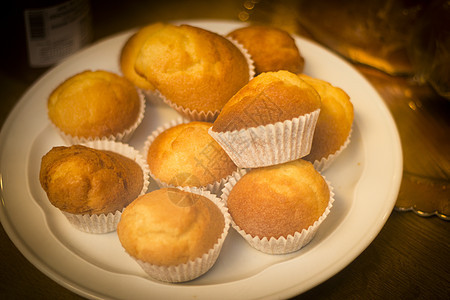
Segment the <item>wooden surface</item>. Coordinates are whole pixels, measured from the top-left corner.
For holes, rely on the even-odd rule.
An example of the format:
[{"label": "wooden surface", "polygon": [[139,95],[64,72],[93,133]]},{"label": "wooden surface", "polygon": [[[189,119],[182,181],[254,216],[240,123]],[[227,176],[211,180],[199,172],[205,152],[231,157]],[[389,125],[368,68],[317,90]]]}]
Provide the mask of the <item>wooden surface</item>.
[{"label": "wooden surface", "polygon": [[[450,223],[435,216],[425,218],[414,213],[394,210],[380,233],[364,252],[342,271],[323,283],[294,299],[450,299]],[[425,213],[432,213],[436,210],[448,212],[449,206],[449,135],[450,124],[449,115],[449,100],[439,96],[427,85],[416,83],[408,77],[394,77],[370,68],[355,64],[359,71],[375,86],[392,112],[401,136],[404,156],[404,177],[397,204],[397,209],[414,207]],[[295,1],[279,1],[280,5],[267,7],[266,1],[233,1],[212,4],[208,1],[179,1],[169,0],[157,5],[150,1],[131,0],[123,2],[96,0],[92,3],[95,40],[132,28],[156,21],[192,18],[214,18],[255,21],[274,24],[301,35],[311,36],[298,24],[298,14],[292,6]],[[82,299],[78,295],[61,286],[49,278],[24,258],[1,227],[0,234],[0,299]],[[8,46],[2,46],[0,77],[1,90],[0,125],[4,122],[17,101],[26,90],[47,69],[30,69],[25,58],[25,46],[21,38],[21,14],[14,14],[13,6],[8,16],[2,19],[2,36],[7,36]]]}]

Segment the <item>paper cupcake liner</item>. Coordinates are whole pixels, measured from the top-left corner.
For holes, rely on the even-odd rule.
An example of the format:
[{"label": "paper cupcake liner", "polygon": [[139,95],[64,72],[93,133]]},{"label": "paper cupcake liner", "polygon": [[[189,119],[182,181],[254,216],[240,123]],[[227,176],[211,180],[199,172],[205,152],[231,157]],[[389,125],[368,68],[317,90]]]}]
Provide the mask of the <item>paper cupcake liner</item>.
[{"label": "paper cupcake liner", "polygon": [[[162,94],[160,91],[157,91],[158,96],[162,102],[168,105],[178,112],[182,116],[192,121],[201,121],[212,122],[216,119],[220,112],[220,110],[212,111],[206,111],[192,110],[188,108],[179,105],[173,102]],[[255,69],[254,62],[249,53],[242,45],[235,40],[228,37],[224,37],[235,45],[240,51],[244,56],[247,62],[249,69],[249,82],[255,75]]]},{"label": "paper cupcake liner", "polygon": [[[123,210],[114,212],[116,213],[100,214],[73,214],[62,211],[68,220],[74,227],[83,232],[100,234],[103,233],[107,233],[116,230],[118,222],[119,223]],[[143,174],[143,188],[138,196],[142,195],[146,193],[149,185],[149,169],[147,164],[143,157],[139,153],[139,152],[129,145],[118,142],[103,140],[97,140],[88,142],[82,145],[99,150],[108,150],[120,154],[133,160],[141,167]]]},{"label": "paper cupcake liner", "polygon": [[[151,145],[158,135],[159,135],[166,130],[181,124],[189,123],[190,121],[186,119],[182,118],[177,118],[159,127],[151,133],[147,139],[144,145],[143,153],[147,154]],[[237,168],[235,172],[226,177],[212,183],[203,186],[197,187],[207,190],[212,193],[220,196],[222,190],[225,184],[229,178],[233,177],[235,173],[240,173],[242,169]],[[169,187],[181,187],[162,181],[154,174],[153,174],[150,169],[149,174],[154,180],[160,188]]]},{"label": "paper cupcake liner", "polygon": [[87,233],[100,234],[111,232],[116,230],[118,224],[122,215],[122,211],[116,211],[116,213],[112,213],[97,215],[81,215],[73,214],[62,211],[65,216],[72,226],[79,230]]},{"label": "paper cupcake liner", "polygon": [[189,188],[188,187],[179,189],[189,192],[198,194],[204,196],[214,202],[219,207],[224,217],[225,225],[221,236],[214,246],[206,253],[202,256],[186,263],[174,266],[160,266],[151,264],[138,259],[134,258],[144,271],[152,278],[161,281],[175,283],[189,281],[199,277],[211,269],[215,263],[220,253],[230,227],[231,218],[226,207],[219,198],[207,191],[196,188]]},{"label": "paper cupcake liner", "polygon": [[145,99],[149,104],[158,106],[159,105],[165,105],[160,93],[158,91],[154,90],[150,90],[140,89],[141,93],[143,94]]},{"label": "paper cupcake liner", "polygon": [[255,74],[255,66],[254,61],[247,49],[240,43],[236,40],[230,37],[226,36],[223,36],[235,45],[240,51],[244,56],[247,62],[249,69],[249,81],[254,78]]},{"label": "paper cupcake liner", "polygon": [[[319,227],[329,214],[334,202],[334,195],[333,188],[330,183],[330,182],[325,179],[328,185],[330,192],[330,197],[328,205],[323,214],[310,226],[306,229],[304,229],[300,232],[295,232],[292,236],[291,234],[286,237],[281,237],[277,239],[273,237],[269,239],[266,237],[261,238],[257,236],[253,237],[238,226],[232,218],[231,225],[253,248],[268,254],[285,254],[297,251],[308,244],[314,237]],[[229,195],[233,187],[241,177],[239,175],[238,177],[232,178],[225,186],[222,192],[222,200],[226,204]]]},{"label": "paper cupcake liner", "polygon": [[[244,169],[238,169],[228,176],[227,177],[213,183],[203,186],[197,187],[197,188],[208,191],[213,194],[214,194],[219,197],[221,196],[222,192],[222,190],[227,182],[238,174],[242,174],[242,173]],[[166,183],[160,180],[150,172],[150,175],[154,180],[157,184],[159,188],[171,187],[176,188],[184,188],[181,186],[174,185],[167,183]]]},{"label": "paper cupcake liner", "polygon": [[73,136],[64,132],[51,122],[53,126],[67,145],[72,145],[86,143],[92,141],[101,139],[106,140],[120,142],[124,142],[124,143],[128,142],[134,133],[137,128],[141,123],[144,117],[145,109],[145,97],[141,90],[137,89],[140,101],[140,108],[138,117],[135,123],[127,129],[120,133],[114,135],[94,137],[87,137],[89,138],[83,137]]},{"label": "paper cupcake liner", "polygon": [[313,163],[314,168],[318,171],[322,172],[329,168],[329,167],[342,152],[346,149],[349,144],[351,140],[352,129],[351,128],[349,135],[344,143],[335,153],[331,154],[330,155],[319,160],[315,160]]},{"label": "paper cupcake liner", "polygon": [[320,109],[318,109],[310,113],[293,119],[266,125],[233,131],[219,132],[215,132],[210,128],[209,133],[222,147],[239,168],[255,168],[279,164],[301,158],[309,154]]},{"label": "paper cupcake liner", "polygon": [[192,110],[179,105],[171,101],[167,98],[159,91],[157,91],[157,92],[164,103],[169,106],[176,111],[183,117],[191,121],[200,121],[213,122],[217,117],[220,112],[219,110],[213,111],[204,111]]}]

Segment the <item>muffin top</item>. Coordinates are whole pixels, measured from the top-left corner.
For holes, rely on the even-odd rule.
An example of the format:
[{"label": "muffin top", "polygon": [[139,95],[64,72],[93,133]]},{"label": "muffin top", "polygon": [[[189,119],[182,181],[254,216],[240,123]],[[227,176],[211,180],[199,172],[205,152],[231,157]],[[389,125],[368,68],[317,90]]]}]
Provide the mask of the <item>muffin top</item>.
[{"label": "muffin top", "polygon": [[345,143],[350,134],[354,116],[353,106],[348,95],[341,89],[332,85],[326,81],[308,76],[304,74],[299,74],[299,77],[315,88],[321,97],[322,101],[322,105],[316,126],[310,154],[303,158],[311,162],[325,158],[339,150],[341,146]]},{"label": "muffin top", "polygon": [[225,103],[230,99],[232,95],[249,81],[249,67],[246,58],[234,44],[224,37],[215,33],[197,27],[186,25],[175,26],[167,23],[163,28],[148,36],[137,57],[135,65],[136,72],[147,79],[151,84],[155,86],[164,97],[181,107],[199,111],[220,111]]},{"label": "muffin top", "polygon": [[327,184],[323,177],[316,171],[311,163],[300,159],[286,163],[262,168],[253,169],[243,176],[235,185],[228,196],[227,205],[234,222],[247,233],[253,236],[273,238],[286,237],[309,227],[324,213],[330,198],[330,192]]},{"label": "muffin top", "polygon": [[144,77],[137,73],[136,74],[135,65],[136,59],[140,51],[142,46],[145,42],[147,38],[159,30],[161,30],[165,25],[159,22],[150,24],[141,28],[134,34],[129,38],[123,47],[120,56],[120,64],[121,70],[124,76],[137,87],[144,90],[154,91],[155,87]]},{"label": "muffin top", "polygon": [[42,158],[39,178],[42,187],[47,194],[49,201],[56,207],[63,211],[74,214],[103,214],[114,213],[118,210],[120,211],[141,193],[143,186],[143,171],[136,162],[122,155],[111,151],[99,150],[80,145],[74,145],[69,147],[62,146],[53,148]]},{"label": "muffin top", "polygon": [[48,115],[53,124],[65,133],[72,136],[88,138],[104,137],[121,133],[128,129],[138,120],[141,102],[135,87],[125,78],[113,73],[107,71],[99,70],[97,71],[85,71],[70,77],[53,90],[48,99]]},{"label": "muffin top", "polygon": [[255,68],[255,74],[272,71],[285,70],[295,73],[302,73],[304,66],[304,60],[292,36],[286,31],[280,28],[270,26],[258,25],[250,25],[250,26],[238,28],[227,35],[243,45],[247,50],[253,59]]},{"label": "muffin top", "polygon": [[209,199],[203,196],[173,188],[163,188],[151,192],[139,197],[124,210],[117,228],[117,233],[120,241],[125,250],[132,256],[142,261],[156,265],[169,266],[182,264],[195,259],[207,253],[217,243],[225,228],[224,216],[218,207]]},{"label": "muffin top", "polygon": [[198,187],[207,185],[223,179],[230,175],[237,170],[237,167],[226,153],[216,141],[207,133],[212,124],[207,122],[190,122],[188,123],[180,124],[165,130],[154,139],[149,148],[147,155],[147,160],[151,173],[157,178],[163,182],[176,186],[193,186]]},{"label": "muffin top", "polygon": [[212,130],[216,132],[230,131],[265,125],[292,119],[314,111],[321,108],[321,100],[319,95],[314,88],[301,79],[296,74],[282,70],[282,71],[262,73],[254,78],[234,95],[227,103],[222,110],[213,124]]}]

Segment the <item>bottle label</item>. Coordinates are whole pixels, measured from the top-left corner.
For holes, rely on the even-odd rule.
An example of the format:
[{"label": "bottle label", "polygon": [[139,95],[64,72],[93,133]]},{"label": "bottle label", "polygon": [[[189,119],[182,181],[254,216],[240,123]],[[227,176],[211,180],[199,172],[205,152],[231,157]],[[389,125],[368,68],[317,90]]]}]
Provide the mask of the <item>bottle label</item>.
[{"label": "bottle label", "polygon": [[42,9],[30,9],[24,11],[26,34],[29,62],[32,67],[45,67],[50,66],[58,62],[72,54],[92,41],[92,24],[89,0],[70,0],[54,6]]}]

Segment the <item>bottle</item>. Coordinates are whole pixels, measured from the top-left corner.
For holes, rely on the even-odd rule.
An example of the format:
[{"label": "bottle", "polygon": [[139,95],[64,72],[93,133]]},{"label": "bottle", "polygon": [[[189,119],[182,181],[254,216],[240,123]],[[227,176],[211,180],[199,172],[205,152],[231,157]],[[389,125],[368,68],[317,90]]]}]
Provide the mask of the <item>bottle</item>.
[{"label": "bottle", "polygon": [[92,30],[92,20],[91,9],[89,0],[54,0],[52,1],[29,1],[23,11],[26,39],[28,60],[30,67],[49,67],[59,62],[77,51],[91,42],[93,37]]}]

